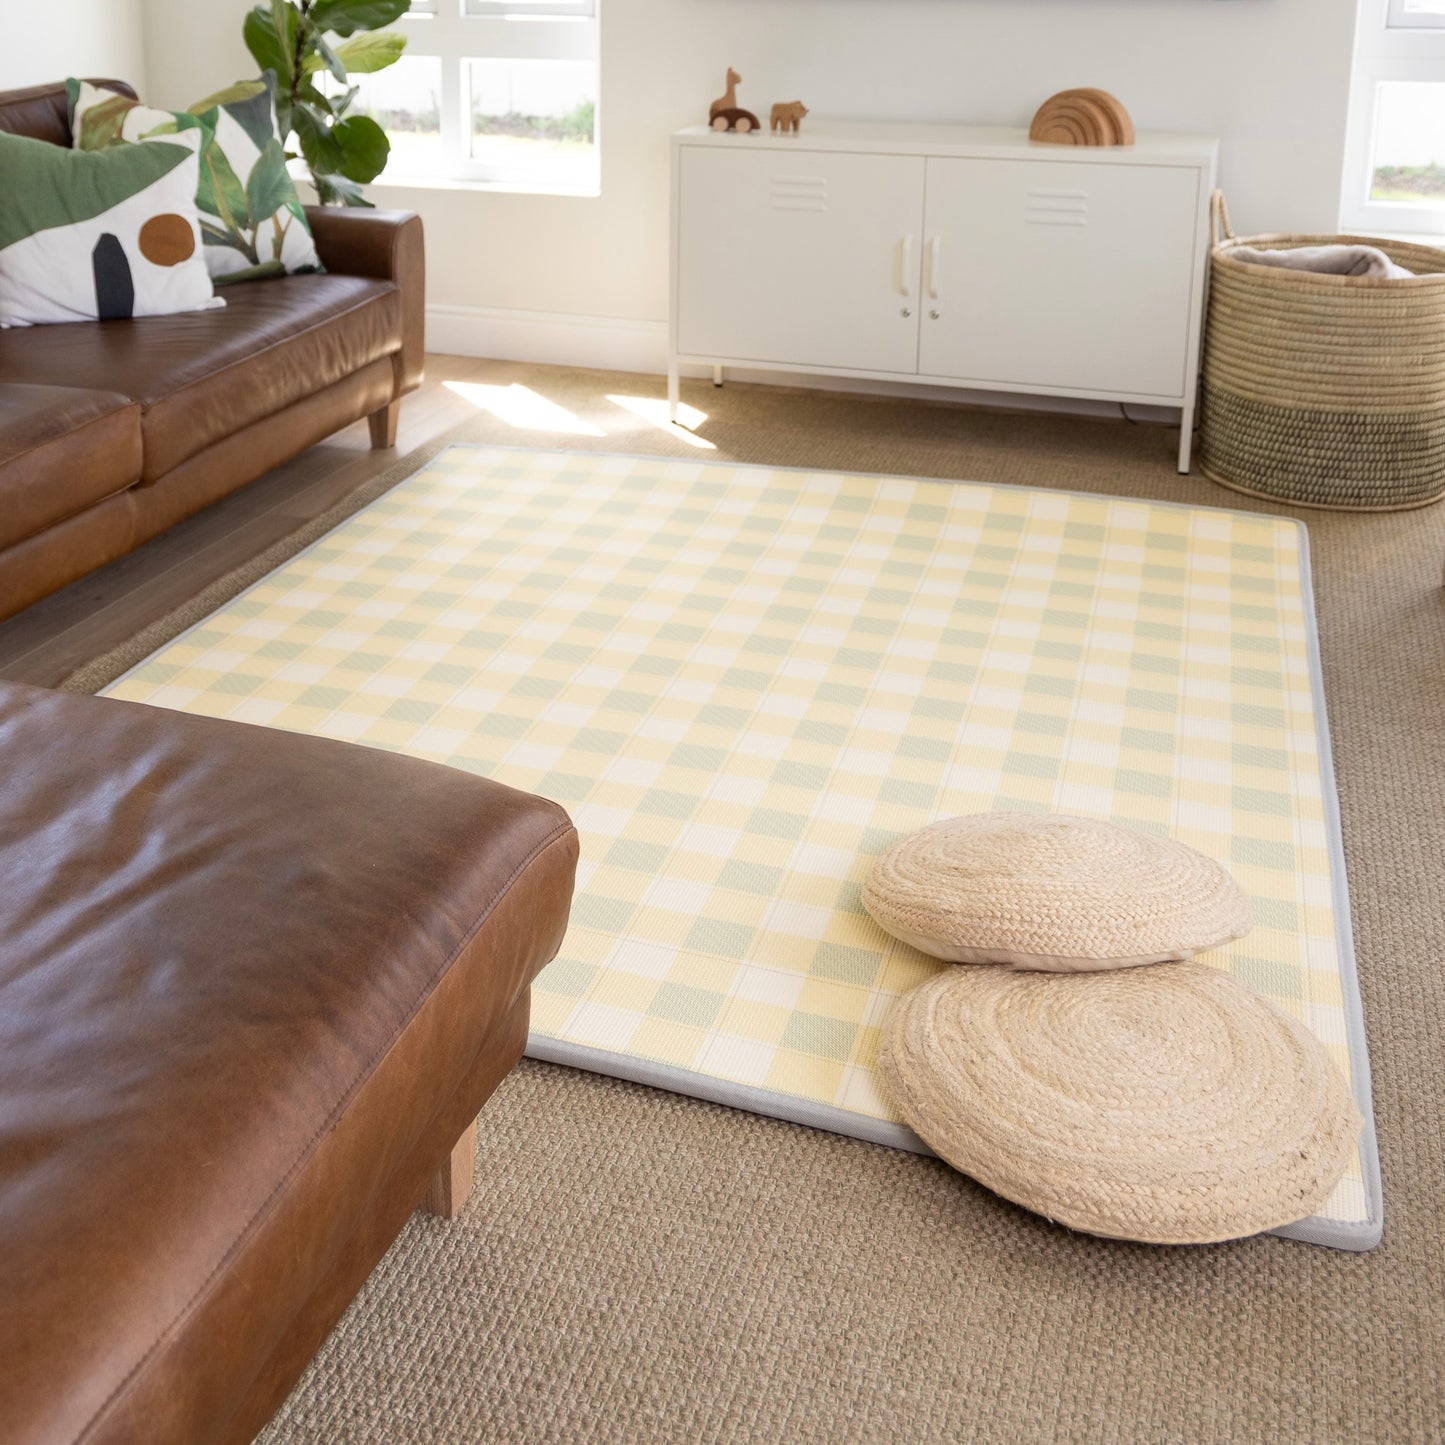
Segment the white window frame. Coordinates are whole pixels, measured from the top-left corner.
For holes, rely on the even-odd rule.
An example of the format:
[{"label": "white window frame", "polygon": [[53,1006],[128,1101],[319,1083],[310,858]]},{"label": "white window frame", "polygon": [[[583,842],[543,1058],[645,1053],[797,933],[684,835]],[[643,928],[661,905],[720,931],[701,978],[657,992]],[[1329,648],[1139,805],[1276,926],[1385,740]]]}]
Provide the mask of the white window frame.
[{"label": "white window frame", "polygon": [[1388,0],[1388,10],[1386,24],[1389,29],[1424,29],[1445,27],[1445,14],[1421,12],[1412,13],[1409,7],[1409,0]]},{"label": "white window frame", "polygon": [[1360,0],[1348,123],[1340,224],[1345,231],[1434,234],[1445,232],[1445,205],[1430,207],[1404,202],[1383,202],[1370,200],[1379,87],[1383,82],[1445,82],[1445,15],[1409,15],[1402,0]]},{"label": "white window frame", "polygon": [[[598,64],[599,54],[598,0],[418,0],[414,0],[413,10],[397,23],[408,39],[404,56],[441,59],[440,121],[443,161],[438,171],[414,174],[384,172],[373,185],[452,186],[590,196],[600,194],[600,163],[587,183],[571,186],[523,166],[503,168],[472,160],[466,64],[471,60],[573,60]],[[600,142],[600,100],[596,134]]]}]

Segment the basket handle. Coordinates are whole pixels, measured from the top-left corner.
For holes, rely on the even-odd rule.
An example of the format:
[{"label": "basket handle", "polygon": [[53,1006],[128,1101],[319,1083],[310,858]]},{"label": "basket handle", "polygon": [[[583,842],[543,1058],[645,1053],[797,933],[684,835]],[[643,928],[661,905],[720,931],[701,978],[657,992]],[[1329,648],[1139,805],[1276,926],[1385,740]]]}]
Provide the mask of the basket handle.
[{"label": "basket handle", "polygon": [[1235,234],[1232,229],[1228,206],[1222,189],[1215,189],[1211,195],[1210,213],[1211,238],[1213,246],[1219,246],[1223,240],[1235,240]]}]

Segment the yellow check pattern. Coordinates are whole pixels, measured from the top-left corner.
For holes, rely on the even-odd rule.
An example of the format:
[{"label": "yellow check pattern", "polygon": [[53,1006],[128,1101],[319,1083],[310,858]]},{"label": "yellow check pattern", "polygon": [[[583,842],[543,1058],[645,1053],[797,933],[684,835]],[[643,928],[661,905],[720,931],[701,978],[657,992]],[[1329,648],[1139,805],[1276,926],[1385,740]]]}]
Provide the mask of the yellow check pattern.
[{"label": "yellow check pattern", "polygon": [[[752,1090],[760,1108],[786,1113],[790,1101],[872,1121],[896,1119],[874,1073],[880,1026],[894,1001],[939,966],[883,934],[859,907],[859,888],[874,855],[900,836],[942,816],[994,809],[1063,811],[1171,835],[1228,864],[1255,901],[1256,930],[1211,958],[1306,1021],[1350,1074],[1298,527],[1266,516],[1010,488],[636,458],[455,447],[110,687],[117,697],[391,748],[471,770],[562,801],[584,840],[572,929],[533,994],[536,1034]],[[1325,1216],[1355,1222],[1368,1212],[1358,1164],[1338,1188]]]}]

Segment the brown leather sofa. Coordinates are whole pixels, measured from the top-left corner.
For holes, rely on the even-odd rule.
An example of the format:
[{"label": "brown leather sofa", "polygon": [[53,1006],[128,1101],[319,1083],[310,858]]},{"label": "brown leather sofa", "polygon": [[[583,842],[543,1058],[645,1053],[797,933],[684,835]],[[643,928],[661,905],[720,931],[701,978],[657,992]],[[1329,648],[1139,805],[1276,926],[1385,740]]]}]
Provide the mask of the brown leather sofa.
[{"label": "brown leather sofa", "polygon": [[[225,309],[175,316],[0,330],[0,620],[104,564],[364,415],[370,418],[373,447],[394,445],[399,399],[421,381],[424,351],[424,245],[421,220],[409,212],[307,208],[326,274],[285,277],[224,287]],[[70,145],[65,90],[55,85],[0,93],[0,130]],[[96,82],[133,94],[119,81]]]},{"label": "brown leather sofa", "polygon": [[466,1189],[473,1117],[525,1046],[531,980],[561,944],[577,858],[577,834],[558,806],[465,773],[378,750],[106,699],[68,696],[0,682],[0,1439],[8,1445],[206,1445],[250,1440],[285,1397],[320,1343],[418,1203],[449,1215]]}]

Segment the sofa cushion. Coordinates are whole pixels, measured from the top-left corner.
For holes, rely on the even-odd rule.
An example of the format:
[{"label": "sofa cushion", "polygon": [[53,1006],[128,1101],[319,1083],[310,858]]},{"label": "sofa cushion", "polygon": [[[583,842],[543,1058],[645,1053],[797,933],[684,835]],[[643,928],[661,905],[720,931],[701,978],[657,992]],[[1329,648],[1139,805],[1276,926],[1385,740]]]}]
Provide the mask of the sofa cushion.
[{"label": "sofa cushion", "polygon": [[13,326],[151,317],[222,306],[207,270],[196,203],[203,126],[188,116],[185,127],[144,146],[120,146],[94,152],[68,151],[31,137],[0,135],[0,325]]},{"label": "sofa cushion", "polygon": [[371,1207],[525,1001],[529,981],[560,944],[571,892],[577,837],[558,806],[469,774],[378,750],[120,702],[0,684],[0,1301],[0,1435],[16,1445],[62,1440],[184,1442],[232,1438],[225,1425],[278,1341],[370,1218]]},{"label": "sofa cushion", "polygon": [[224,310],[154,319],[123,325],[54,327],[0,332],[0,382],[23,380],[122,391],[143,407],[144,481],[151,482],[221,438],[324,388],[381,357],[395,353],[401,345],[401,300],[393,283],[339,275],[304,275],[270,279],[230,289]]},{"label": "sofa cushion", "polygon": [[[65,85],[60,82],[26,88],[0,92],[0,132],[30,136],[63,147],[71,146],[71,135],[68,114],[69,101]],[[91,84],[134,97],[135,92],[123,82],[112,80],[94,80]]]},{"label": "sofa cushion", "polygon": [[304,208],[288,173],[282,140],[276,133],[275,74],[268,70],[258,80],[239,82],[181,112],[158,110],[85,81],[67,80],[75,146],[95,151],[122,142],[147,144],[199,119],[204,129],[197,203],[205,238],[204,259],[216,282],[251,280],[270,275],[321,270]]},{"label": "sofa cushion", "polygon": [[141,475],[141,411],[134,402],[114,392],[11,383],[0,385],[0,547],[8,547],[76,514],[135,483]]}]

